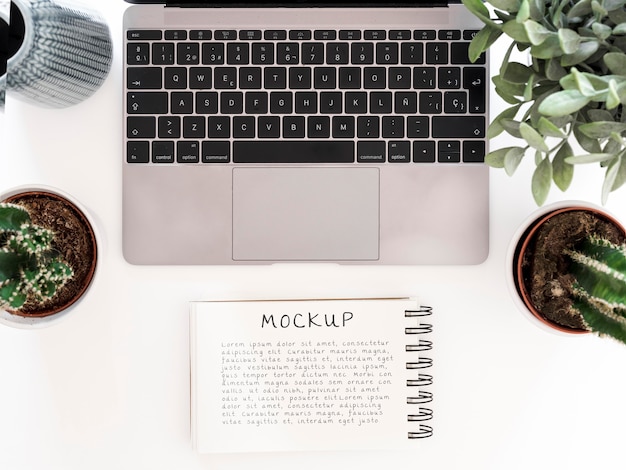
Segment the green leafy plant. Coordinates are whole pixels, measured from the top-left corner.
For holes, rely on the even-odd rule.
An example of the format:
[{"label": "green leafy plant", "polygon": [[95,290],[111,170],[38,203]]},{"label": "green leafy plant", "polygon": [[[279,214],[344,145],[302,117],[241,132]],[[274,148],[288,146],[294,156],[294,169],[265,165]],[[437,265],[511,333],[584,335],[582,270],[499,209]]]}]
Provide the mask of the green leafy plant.
[{"label": "green leafy plant", "polygon": [[568,253],[573,262],[571,271],[575,278],[574,291],[576,298],[573,307],[581,315],[588,329],[601,335],[610,336],[626,344],[626,245],[618,246],[599,238],[590,238],[580,250]]},{"label": "green leafy plant", "polygon": [[30,216],[26,209],[18,205],[4,203],[0,203],[0,308],[20,309],[27,300],[42,302],[52,297],[73,275],[71,267],[61,261],[60,256],[52,247],[54,235],[52,231],[32,223]]},{"label": "green leafy plant", "polygon": [[[570,186],[576,164],[598,163],[606,169],[602,192],[602,202],[606,203],[609,193],[623,185],[626,180],[626,63],[626,0],[486,0],[493,8],[495,18],[481,0],[462,0],[466,7],[485,24],[470,43],[469,54],[473,61],[499,38],[508,39],[510,43],[499,71],[493,78],[496,92],[509,106],[490,123],[487,136],[492,139],[503,132],[521,140],[522,144],[490,151],[485,160],[490,166],[502,168],[511,176],[526,155],[533,155],[536,164],[531,183],[533,196],[538,206],[544,203],[553,183],[564,192]],[[529,52],[530,65],[510,60],[515,49]],[[574,152],[576,141],[582,149],[579,155]]]}]

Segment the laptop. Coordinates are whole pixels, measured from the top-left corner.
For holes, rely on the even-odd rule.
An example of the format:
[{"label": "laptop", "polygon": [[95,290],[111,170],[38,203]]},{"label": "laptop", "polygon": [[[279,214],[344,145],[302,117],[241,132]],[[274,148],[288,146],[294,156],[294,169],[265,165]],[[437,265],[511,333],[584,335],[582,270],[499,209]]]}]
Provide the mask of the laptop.
[{"label": "laptop", "polygon": [[485,163],[489,73],[485,56],[473,65],[466,59],[469,42],[482,25],[460,4],[445,0],[411,1],[209,1],[185,0],[158,2],[132,0],[124,15],[123,253],[128,263],[142,265],[208,265],[306,263],[409,265],[477,264],[487,259],[489,243],[489,176]]}]

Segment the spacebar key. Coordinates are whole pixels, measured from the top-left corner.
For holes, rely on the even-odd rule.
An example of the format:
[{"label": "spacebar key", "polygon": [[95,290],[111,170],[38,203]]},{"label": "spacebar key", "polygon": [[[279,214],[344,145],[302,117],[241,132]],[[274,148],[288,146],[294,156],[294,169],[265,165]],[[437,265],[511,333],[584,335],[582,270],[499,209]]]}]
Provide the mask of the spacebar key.
[{"label": "spacebar key", "polygon": [[237,163],[354,163],[354,142],[350,141],[279,141],[275,142],[265,141],[235,141],[233,145],[233,161]]}]

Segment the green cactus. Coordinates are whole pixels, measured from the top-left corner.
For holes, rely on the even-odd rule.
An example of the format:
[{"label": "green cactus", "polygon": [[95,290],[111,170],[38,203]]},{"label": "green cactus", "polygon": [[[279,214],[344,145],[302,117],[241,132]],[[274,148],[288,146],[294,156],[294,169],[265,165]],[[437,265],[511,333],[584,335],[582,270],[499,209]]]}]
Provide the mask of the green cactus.
[{"label": "green cactus", "polygon": [[62,261],[60,255],[53,249],[52,244],[54,233],[47,229],[32,223],[28,210],[18,205],[5,203],[0,203],[0,308],[19,309],[28,300],[40,303],[52,297],[73,275],[73,269]]},{"label": "green cactus", "polygon": [[588,239],[580,250],[568,253],[573,261],[571,272],[576,278],[574,289],[576,296],[574,307],[582,316],[588,329],[597,333],[602,336],[610,336],[626,344],[626,245],[619,246],[605,240],[593,237]]}]

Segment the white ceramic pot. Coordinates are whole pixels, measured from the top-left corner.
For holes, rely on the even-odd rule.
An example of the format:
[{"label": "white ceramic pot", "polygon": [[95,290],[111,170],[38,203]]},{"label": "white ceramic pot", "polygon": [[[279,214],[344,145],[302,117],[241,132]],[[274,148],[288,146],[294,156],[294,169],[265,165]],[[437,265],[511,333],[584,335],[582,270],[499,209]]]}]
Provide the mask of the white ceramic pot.
[{"label": "white ceramic pot", "polygon": [[518,271],[517,264],[520,249],[529,232],[551,214],[557,211],[568,209],[589,209],[600,214],[608,220],[623,228],[619,221],[605,209],[589,202],[571,200],[562,201],[544,206],[532,213],[519,227],[515,233],[508,248],[506,259],[506,278],[510,294],[515,304],[522,314],[534,324],[545,331],[557,334],[570,336],[589,333],[585,330],[568,328],[549,321],[542,317],[535,309],[524,300],[518,281]]},{"label": "white ceramic pot", "polygon": [[0,202],[16,195],[28,192],[44,192],[59,196],[66,199],[76,207],[85,217],[91,226],[93,230],[95,238],[96,262],[91,279],[79,298],[66,308],[48,316],[24,316],[16,314],[0,309],[0,323],[8,326],[27,329],[48,327],[56,324],[63,320],[77,310],[82,300],[94,284],[97,275],[100,255],[101,239],[98,228],[94,223],[94,219],[86,208],[72,196],[67,193],[56,188],[43,185],[35,186],[20,186],[7,191],[0,194]]}]

